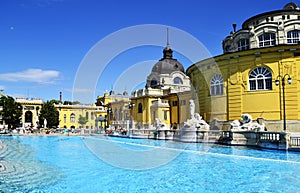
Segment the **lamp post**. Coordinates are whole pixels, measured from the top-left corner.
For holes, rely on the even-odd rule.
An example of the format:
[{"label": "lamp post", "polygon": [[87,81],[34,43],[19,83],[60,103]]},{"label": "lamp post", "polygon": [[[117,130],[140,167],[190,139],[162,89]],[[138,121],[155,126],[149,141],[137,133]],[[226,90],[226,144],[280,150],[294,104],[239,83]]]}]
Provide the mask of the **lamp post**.
[{"label": "lamp post", "polygon": [[286,77],[288,77],[287,79],[287,83],[290,84],[292,83],[292,80],[289,74],[285,74],[284,76],[278,75],[275,81],[276,86],[279,86],[280,82],[280,77],[281,79],[282,88],[283,100],[283,117],[284,121],[283,126],[283,130],[286,131],[286,114],[285,99],[285,85]]},{"label": "lamp post", "polygon": [[105,132],[106,134],[106,129],[109,127],[109,123],[112,119],[112,111],[111,107],[107,106],[107,115],[106,122],[107,124],[105,128]]},{"label": "lamp post", "polygon": [[99,116],[100,128],[100,133],[102,133],[103,127],[103,122],[105,119],[105,117],[101,115]]},{"label": "lamp post", "polygon": [[128,131],[128,136],[130,136],[130,128],[133,127],[132,112],[132,110],[135,105],[134,103],[130,102],[128,105],[128,107],[130,115],[130,119]]}]

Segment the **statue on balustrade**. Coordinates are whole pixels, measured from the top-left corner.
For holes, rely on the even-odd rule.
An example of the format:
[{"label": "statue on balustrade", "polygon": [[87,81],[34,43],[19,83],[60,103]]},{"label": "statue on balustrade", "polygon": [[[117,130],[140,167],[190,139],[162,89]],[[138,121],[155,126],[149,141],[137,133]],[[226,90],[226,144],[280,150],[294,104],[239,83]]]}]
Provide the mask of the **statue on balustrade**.
[{"label": "statue on balustrade", "polygon": [[253,120],[251,115],[249,114],[242,114],[242,119],[241,121],[237,120],[234,120],[231,124],[231,131],[265,131],[265,127],[264,123],[260,124],[258,122],[254,121]]},{"label": "statue on balustrade", "polygon": [[190,117],[192,117],[185,122],[184,123],[184,127],[187,128],[187,127],[192,128],[196,128],[202,130],[209,130],[209,126],[210,127],[202,118],[202,116],[201,116],[197,113],[195,113],[195,107],[194,100],[190,100]]}]

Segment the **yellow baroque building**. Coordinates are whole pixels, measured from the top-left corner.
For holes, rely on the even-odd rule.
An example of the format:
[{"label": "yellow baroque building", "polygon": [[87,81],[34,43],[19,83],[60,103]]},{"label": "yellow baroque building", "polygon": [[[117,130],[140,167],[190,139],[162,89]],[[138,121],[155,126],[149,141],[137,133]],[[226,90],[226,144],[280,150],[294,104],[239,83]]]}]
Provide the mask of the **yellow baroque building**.
[{"label": "yellow baroque building", "polygon": [[[105,108],[101,106],[91,105],[84,105],[80,104],[76,105],[71,105],[55,104],[56,109],[59,111],[59,127],[62,128],[68,128],[68,129],[72,128],[76,128],[95,129],[104,128],[106,123],[102,120],[98,119],[101,117],[105,117],[106,113],[106,112]],[[84,124],[79,123],[79,117],[83,117],[88,121]]]},{"label": "yellow baroque building", "polygon": [[[223,123],[222,129],[228,129],[232,120],[240,120],[242,114],[247,113],[251,115],[253,119],[262,118],[264,119],[268,131],[281,131],[286,129],[292,131],[300,131],[299,125],[300,113],[300,44],[300,12],[298,6],[293,3],[288,3],[283,9],[269,12],[257,15],[245,21],[242,25],[242,29],[236,31],[236,24],[233,25],[233,32],[223,40],[223,46],[224,54],[195,63],[187,69],[187,74],[191,79],[192,89],[198,97],[198,103],[199,111],[206,121],[218,120]],[[286,122],[286,128],[283,123]]]},{"label": "yellow baroque building", "polygon": [[108,94],[104,94],[104,96],[97,99],[97,105],[103,106],[107,107],[108,113],[108,118],[110,125],[116,128],[118,127],[127,128],[149,129],[154,128],[157,122],[158,121],[166,125],[167,129],[174,128],[179,128],[187,119],[190,115],[186,113],[189,112],[190,88],[190,79],[185,73],[183,65],[173,57],[173,52],[168,43],[167,44],[163,51],[163,56],[153,67],[151,73],[147,76],[145,88],[140,89],[132,92],[130,97],[127,93],[122,95],[120,94],[115,95],[112,91]]},{"label": "yellow baroque building", "polygon": [[190,79],[185,73],[184,67],[177,59],[173,58],[173,51],[167,42],[167,44],[163,51],[163,56],[153,67],[151,73],[147,76],[145,88],[132,92],[130,100],[133,105],[131,110],[133,119],[136,123],[136,127],[148,129],[156,125],[158,121],[164,123],[168,129],[177,127],[179,125],[183,125],[184,121],[186,121],[184,112],[187,110],[180,111],[183,109],[188,109],[188,101],[190,98]]}]

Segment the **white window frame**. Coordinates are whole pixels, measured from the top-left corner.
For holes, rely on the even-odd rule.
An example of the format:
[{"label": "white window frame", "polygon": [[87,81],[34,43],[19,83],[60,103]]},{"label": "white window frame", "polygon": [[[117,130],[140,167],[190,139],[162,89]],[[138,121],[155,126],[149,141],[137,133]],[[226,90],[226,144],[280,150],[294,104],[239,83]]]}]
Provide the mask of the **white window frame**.
[{"label": "white window frame", "polygon": [[268,68],[264,67],[258,67],[254,69],[249,73],[249,90],[252,91],[268,90],[272,90],[272,73]]},{"label": "white window frame", "polygon": [[239,40],[238,43],[238,51],[240,51],[249,50],[250,48],[249,39],[245,38],[243,38]]},{"label": "white window frame", "polygon": [[210,95],[212,96],[223,95],[224,91],[223,87],[224,85],[224,83],[223,78],[221,74],[215,74],[212,78],[210,84]]},{"label": "white window frame", "polygon": [[182,85],[183,84],[183,80],[179,77],[175,77],[173,80],[173,83],[177,85]]},{"label": "white window frame", "polygon": [[294,30],[287,32],[287,44],[298,44],[300,41],[300,30]]},{"label": "white window frame", "polygon": [[276,34],[274,33],[264,33],[259,36],[258,37],[259,43],[259,47],[264,47],[275,46],[276,44]]}]

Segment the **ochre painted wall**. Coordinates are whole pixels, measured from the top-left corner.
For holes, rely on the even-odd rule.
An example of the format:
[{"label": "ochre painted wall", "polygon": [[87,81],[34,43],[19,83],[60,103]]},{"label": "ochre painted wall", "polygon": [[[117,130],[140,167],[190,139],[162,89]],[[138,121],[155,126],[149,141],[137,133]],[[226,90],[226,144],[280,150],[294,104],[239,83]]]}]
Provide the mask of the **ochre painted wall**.
[{"label": "ochre painted wall", "polygon": [[[193,86],[197,88],[200,115],[201,115],[208,121],[215,118],[224,121],[228,121],[240,119],[242,113],[250,113],[254,119],[261,117],[267,120],[283,120],[283,99],[281,81],[279,86],[275,86],[275,81],[278,75],[282,75],[289,74],[292,79],[292,84],[285,84],[286,116],[287,120],[300,120],[300,82],[299,78],[300,72],[300,57],[298,56],[300,52],[300,45],[292,45],[290,46],[281,46],[257,49],[221,55],[216,57],[201,61],[188,68],[187,73],[190,76]],[[264,90],[250,91],[249,86],[249,75],[252,70],[260,66],[268,68],[272,74],[272,90]],[[221,73],[223,77],[224,83],[223,87],[224,91],[223,95],[214,96],[210,96],[210,79],[217,73]],[[287,81],[287,76],[285,80]]]}]

